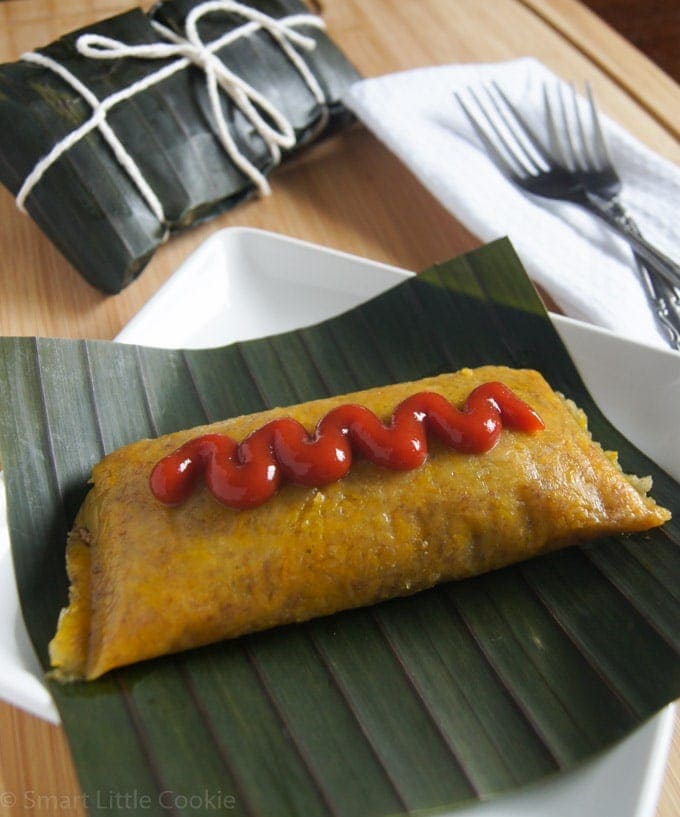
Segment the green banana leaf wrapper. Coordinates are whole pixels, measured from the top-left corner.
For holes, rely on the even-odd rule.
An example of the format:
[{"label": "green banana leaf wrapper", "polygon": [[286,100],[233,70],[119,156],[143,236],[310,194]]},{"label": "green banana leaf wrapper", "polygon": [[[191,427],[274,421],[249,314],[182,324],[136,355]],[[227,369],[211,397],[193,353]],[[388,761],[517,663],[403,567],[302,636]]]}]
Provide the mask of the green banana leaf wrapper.
[{"label": "green banana leaf wrapper", "polygon": [[[254,193],[254,182],[237,167],[221,145],[207,95],[205,73],[193,65],[111,108],[106,119],[162,205],[167,224],[160,222],[97,128],[91,131],[50,166],[25,200],[26,210],[67,259],[94,286],[107,293],[117,293],[138,276],[168,234],[211,218],[233,207]],[[294,127],[297,145],[283,154],[283,160],[313,139],[336,132],[352,120],[340,99],[345,88],[359,77],[355,69],[321,29],[302,24],[296,30],[315,39],[317,45],[313,51],[298,51],[325,93],[325,112],[296,68],[270,34],[262,28],[230,43],[215,52],[225,65],[273,103]],[[89,119],[93,110],[81,94],[50,69],[22,60],[0,66],[0,180],[15,196],[37,163],[61,140]],[[183,36],[187,14],[202,0],[179,0],[157,4],[148,15],[138,8],[74,31],[38,51],[63,65],[101,100],[153,73],[176,59],[95,59],[82,56],[75,47],[82,33],[95,33],[132,45],[160,42],[160,36],[151,24],[153,19]],[[236,146],[261,173],[268,175],[275,166],[270,151],[254,127],[226,93],[221,93],[224,114]],[[247,21],[240,15],[218,11],[205,15],[198,23],[198,32],[206,45]],[[299,0],[253,0],[247,5],[276,19],[310,11]]]},{"label": "green banana leaf wrapper", "polygon": [[148,806],[129,813],[156,816],[388,817],[444,814],[473,801],[486,800],[574,768],[624,737],[680,693],[680,493],[677,482],[641,453],[608,422],[592,399],[508,242],[500,241],[436,266],[340,316],[288,333],[212,349],[168,350],[95,341],[0,337],[0,452],[5,470],[13,562],[25,622],[40,661],[47,668],[47,646],[68,596],[64,557],[67,533],[85,493],[92,466],[105,454],[130,441],[253,411],[488,363],[538,368],[553,386],[586,410],[595,439],[618,454],[626,472],[653,476],[655,498],[675,515],[662,529],[584,544],[465,581],[448,583],[406,598],[237,639],[116,670],[93,682],[66,685],[47,681],[61,715],[91,817],[112,815],[111,798],[141,797]]}]

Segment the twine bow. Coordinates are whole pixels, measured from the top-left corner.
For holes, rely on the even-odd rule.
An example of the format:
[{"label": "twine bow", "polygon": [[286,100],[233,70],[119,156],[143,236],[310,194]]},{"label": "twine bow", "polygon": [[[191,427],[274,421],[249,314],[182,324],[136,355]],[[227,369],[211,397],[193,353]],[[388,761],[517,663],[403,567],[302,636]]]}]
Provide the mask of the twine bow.
[{"label": "twine bow", "polygon": [[[162,205],[135,162],[108,123],[106,117],[113,107],[191,65],[204,71],[211,109],[221,144],[233,162],[255,185],[264,196],[271,192],[267,179],[236,145],[226,120],[220,92],[225,93],[251,123],[267,147],[274,162],[280,162],[282,149],[292,148],[296,141],[294,127],[279,109],[251,85],[228,68],[214,53],[234,41],[262,29],[268,32],[300,74],[322,109],[322,127],[328,116],[325,96],[316,78],[296,49],[311,50],[317,45],[314,39],[295,30],[300,24],[323,29],[324,23],[317,15],[297,14],[278,19],[233,0],[209,0],[194,7],[186,17],[184,37],[156,21],[150,22],[165,42],[131,45],[103,35],[86,32],[76,40],[76,50],[86,58],[114,60],[126,58],[158,60],[177,58],[170,63],[101,101],[63,65],[40,53],[30,52],[22,56],[23,60],[38,64],[58,74],[86,100],[93,110],[90,118],[60,141],[37,164],[25,180],[16,198],[17,206],[23,211],[26,198],[50,166],[89,132],[97,128],[156,216],[162,223],[166,221]],[[228,11],[248,21],[209,43],[202,41],[197,24],[206,14]]]}]

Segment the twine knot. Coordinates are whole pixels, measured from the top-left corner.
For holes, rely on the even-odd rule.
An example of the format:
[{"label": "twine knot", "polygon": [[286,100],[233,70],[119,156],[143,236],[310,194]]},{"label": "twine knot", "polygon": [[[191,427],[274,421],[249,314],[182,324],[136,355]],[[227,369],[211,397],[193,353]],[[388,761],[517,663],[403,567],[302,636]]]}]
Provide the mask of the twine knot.
[{"label": "twine knot", "polygon": [[[24,212],[26,198],[48,169],[64,153],[95,128],[99,130],[159,221],[166,223],[162,205],[135,162],[108,123],[107,114],[113,107],[191,65],[203,71],[212,114],[219,139],[225,151],[234,163],[254,184],[264,196],[271,192],[267,178],[239,148],[232,135],[225,116],[221,95],[225,93],[250,122],[265,144],[274,163],[280,162],[282,149],[290,149],[297,143],[293,125],[275,105],[245,80],[228,68],[215,53],[232,42],[262,29],[270,35],[299,73],[323,111],[319,127],[325,126],[328,116],[325,94],[298,49],[309,51],[316,47],[315,39],[296,30],[301,25],[324,28],[322,19],[313,14],[296,14],[277,19],[234,0],[209,0],[194,7],[186,17],[184,37],[153,19],[150,23],[163,40],[155,43],[128,44],[107,36],[91,33],[82,34],[76,41],[76,49],[82,56],[92,59],[114,60],[123,59],[164,60],[175,59],[158,70],[101,100],[63,65],[40,53],[30,52],[22,56],[23,60],[41,65],[59,75],[85,99],[93,110],[89,119],[61,140],[37,164],[25,180],[16,198],[17,206]],[[202,41],[197,24],[205,16],[217,12],[233,13],[246,21],[209,43]]]}]

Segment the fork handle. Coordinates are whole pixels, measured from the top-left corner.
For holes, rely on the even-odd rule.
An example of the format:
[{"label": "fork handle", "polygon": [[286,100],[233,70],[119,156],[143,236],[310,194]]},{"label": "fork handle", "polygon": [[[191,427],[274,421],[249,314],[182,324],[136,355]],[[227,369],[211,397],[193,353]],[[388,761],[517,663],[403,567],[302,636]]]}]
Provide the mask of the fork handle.
[{"label": "fork handle", "polygon": [[[680,352],[680,290],[673,286],[655,270],[651,268],[635,250],[633,252],[640,281],[659,327],[671,348]],[[616,207],[621,218],[625,219],[628,228],[633,235],[641,237],[641,233],[637,224],[617,198],[611,200]]]},{"label": "fork handle", "polygon": [[638,256],[643,260],[648,268],[656,272],[666,280],[671,286],[680,287],[680,266],[646,240],[632,222],[626,211],[616,199],[606,200],[591,193],[586,193],[586,207],[601,218],[620,235],[627,240]]},{"label": "fork handle", "polygon": [[[657,274],[654,270],[650,270],[641,257],[634,250],[634,255],[639,276],[647,297],[653,309],[657,323],[664,334],[670,346],[676,351],[680,351],[680,289],[670,285],[667,280]],[[637,235],[642,235],[635,221],[625,210],[623,206],[619,203],[620,208],[627,220],[630,229]]]},{"label": "fork handle", "polygon": [[680,352],[680,291],[670,285],[667,281],[650,270],[646,263],[639,255],[635,254],[636,265],[641,282],[648,300],[654,312],[654,316],[659,327],[671,348]]}]

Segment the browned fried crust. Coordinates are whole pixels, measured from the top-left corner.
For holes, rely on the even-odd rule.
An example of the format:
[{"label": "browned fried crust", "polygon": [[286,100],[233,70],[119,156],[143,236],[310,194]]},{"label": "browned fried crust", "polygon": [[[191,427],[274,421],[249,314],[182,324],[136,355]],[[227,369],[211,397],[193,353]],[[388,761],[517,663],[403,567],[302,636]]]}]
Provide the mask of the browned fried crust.
[{"label": "browned fried crust", "polygon": [[[643,530],[662,524],[671,515],[646,495],[638,479],[625,477],[612,456],[591,441],[582,415],[533,371],[486,367],[246,416],[129,445],[105,458],[93,471],[93,486],[78,516],[67,547],[67,562],[72,585],[69,609],[63,612],[50,651],[57,678],[92,678],[121,665],[285,623],[306,619],[424,589],[438,582],[474,575],[595,536]],[[274,416],[291,415],[311,430],[327,410],[346,401],[364,404],[386,420],[399,402],[416,391],[433,389],[460,406],[474,387],[489,380],[501,380],[540,414],[547,428],[535,435],[505,430],[497,447],[482,455],[460,454],[434,442],[426,465],[410,472],[392,472],[358,459],[346,479],[320,489],[286,484],[275,498],[253,511],[234,511],[219,504],[202,485],[180,508],[159,505],[148,489],[148,476],[156,461],[196,434],[224,431],[239,440]]]}]

